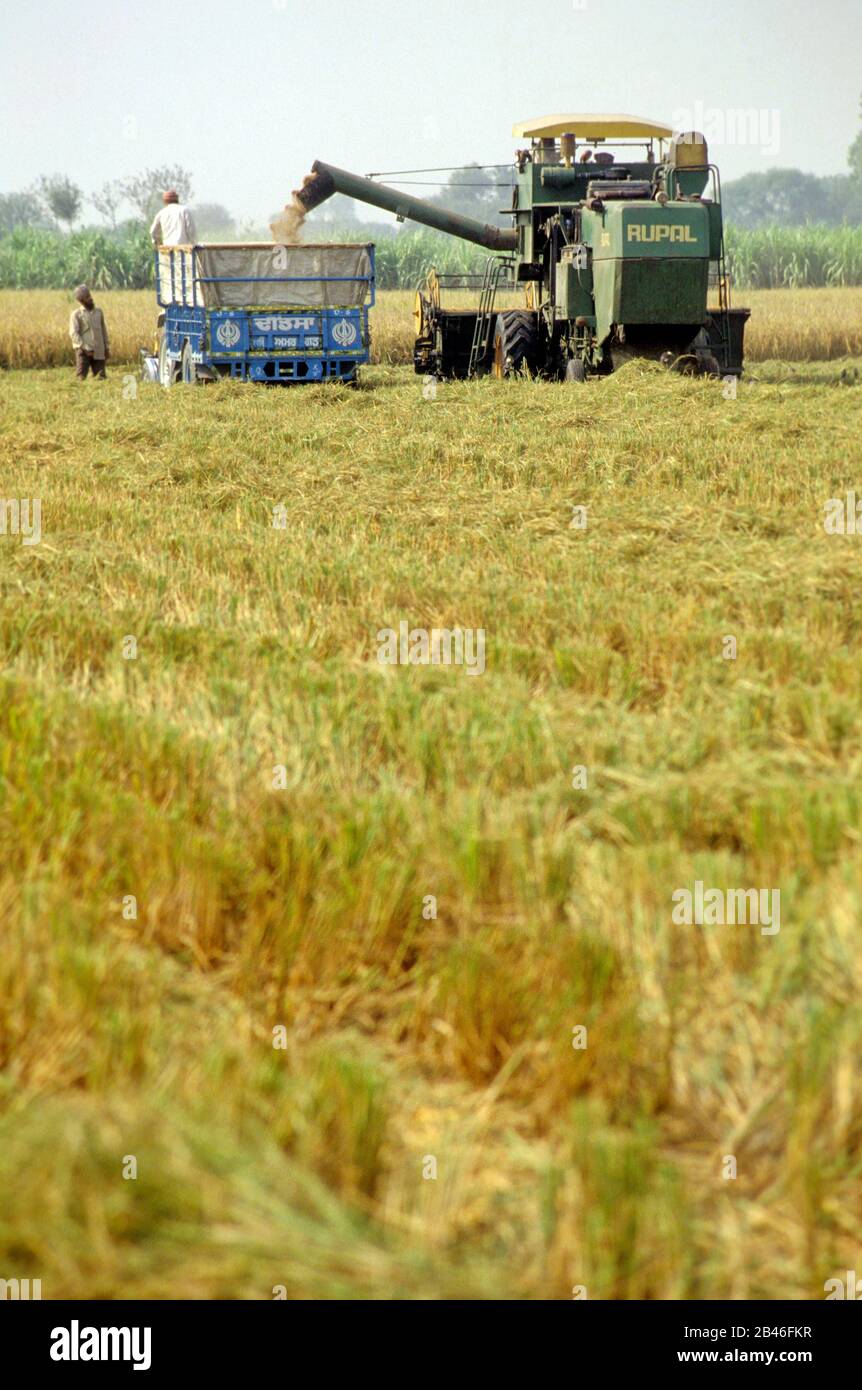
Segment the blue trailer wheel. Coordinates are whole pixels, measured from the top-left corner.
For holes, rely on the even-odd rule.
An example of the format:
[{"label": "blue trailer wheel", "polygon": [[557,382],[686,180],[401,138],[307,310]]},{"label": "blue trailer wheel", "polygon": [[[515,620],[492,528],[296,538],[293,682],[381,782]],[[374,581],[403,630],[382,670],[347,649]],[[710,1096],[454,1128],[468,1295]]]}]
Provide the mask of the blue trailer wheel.
[{"label": "blue trailer wheel", "polygon": [[159,359],[155,356],[145,353],[142,349],[141,354],[141,377],[143,381],[155,384],[159,384]]},{"label": "blue trailer wheel", "polygon": [[180,368],[180,379],[184,385],[196,385],[198,378],[197,376],[196,365],[193,358],[191,345],[187,340],[182,349]]},{"label": "blue trailer wheel", "polygon": [[167,341],[166,334],[162,331],[159,342],[158,371],[158,380],[165,389],[169,389],[173,384],[175,377],[175,364],[168,355]]}]

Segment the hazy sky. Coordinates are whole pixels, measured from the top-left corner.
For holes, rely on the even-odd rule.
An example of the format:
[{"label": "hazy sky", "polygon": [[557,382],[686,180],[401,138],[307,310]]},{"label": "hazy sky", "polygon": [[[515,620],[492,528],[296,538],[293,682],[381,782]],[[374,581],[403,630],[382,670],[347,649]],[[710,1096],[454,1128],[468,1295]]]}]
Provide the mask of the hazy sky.
[{"label": "hazy sky", "polygon": [[[260,222],[282,205],[316,156],[357,172],[512,159],[512,122],[557,111],[626,112],[678,124],[686,111],[705,131],[724,180],[777,165],[831,173],[846,172],[846,150],[859,127],[862,63],[862,0],[557,0],[546,5],[527,0],[201,0],[193,5],[184,0],[5,0],[0,26],[4,62],[0,112],[3,146],[0,192],[28,187],[42,173],[66,172],[88,192],[107,180],[157,165],[179,163],[192,170],[197,201],[221,201],[237,218]],[[728,113],[746,109],[759,113],[754,126],[732,129]]]}]

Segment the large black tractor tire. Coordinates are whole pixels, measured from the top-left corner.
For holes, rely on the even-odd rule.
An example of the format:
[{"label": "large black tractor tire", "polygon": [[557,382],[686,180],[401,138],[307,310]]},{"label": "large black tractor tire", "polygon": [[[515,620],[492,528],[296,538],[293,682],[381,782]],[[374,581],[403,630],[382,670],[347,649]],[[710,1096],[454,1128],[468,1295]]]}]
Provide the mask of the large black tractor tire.
[{"label": "large black tractor tire", "polygon": [[507,310],[497,314],[494,336],[493,375],[500,380],[526,370],[532,374],[537,370],[538,348],[538,332],[537,315],[533,312],[518,310]]}]

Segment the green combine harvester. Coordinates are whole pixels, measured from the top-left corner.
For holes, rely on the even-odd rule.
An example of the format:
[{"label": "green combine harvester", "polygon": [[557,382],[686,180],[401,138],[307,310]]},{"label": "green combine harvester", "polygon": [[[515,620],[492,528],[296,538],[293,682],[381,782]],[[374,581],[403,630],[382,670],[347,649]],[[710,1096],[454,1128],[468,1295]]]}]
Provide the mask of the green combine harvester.
[{"label": "green combine harvester", "polygon": [[[675,133],[662,124],[625,115],[554,115],[516,125],[512,134],[528,144],[516,151],[511,230],[484,224],[319,161],[294,197],[309,211],[336,191],[492,250],[475,308],[443,307],[445,279],[432,270],[417,294],[414,363],[418,373],[458,379],[489,371],[501,378],[518,372],[576,382],[611,371],[632,356],[653,358],[676,370],[719,376],[742,374],[744,329],[750,310],[730,308],[718,170],[710,163],[705,138],[697,132]],[[496,308],[500,289],[523,285],[524,308]]]}]

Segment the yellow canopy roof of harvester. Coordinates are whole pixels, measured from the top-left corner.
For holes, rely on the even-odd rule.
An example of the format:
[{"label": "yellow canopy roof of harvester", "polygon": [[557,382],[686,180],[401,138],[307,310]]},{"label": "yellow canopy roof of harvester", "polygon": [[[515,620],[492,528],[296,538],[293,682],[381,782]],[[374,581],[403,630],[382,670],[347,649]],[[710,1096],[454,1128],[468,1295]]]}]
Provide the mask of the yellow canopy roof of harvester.
[{"label": "yellow canopy roof of harvester", "polygon": [[593,140],[625,138],[670,138],[673,134],[672,128],[651,120],[623,114],[558,114],[536,118],[515,124],[512,133],[515,138],[554,138],[570,132],[586,140]]}]

